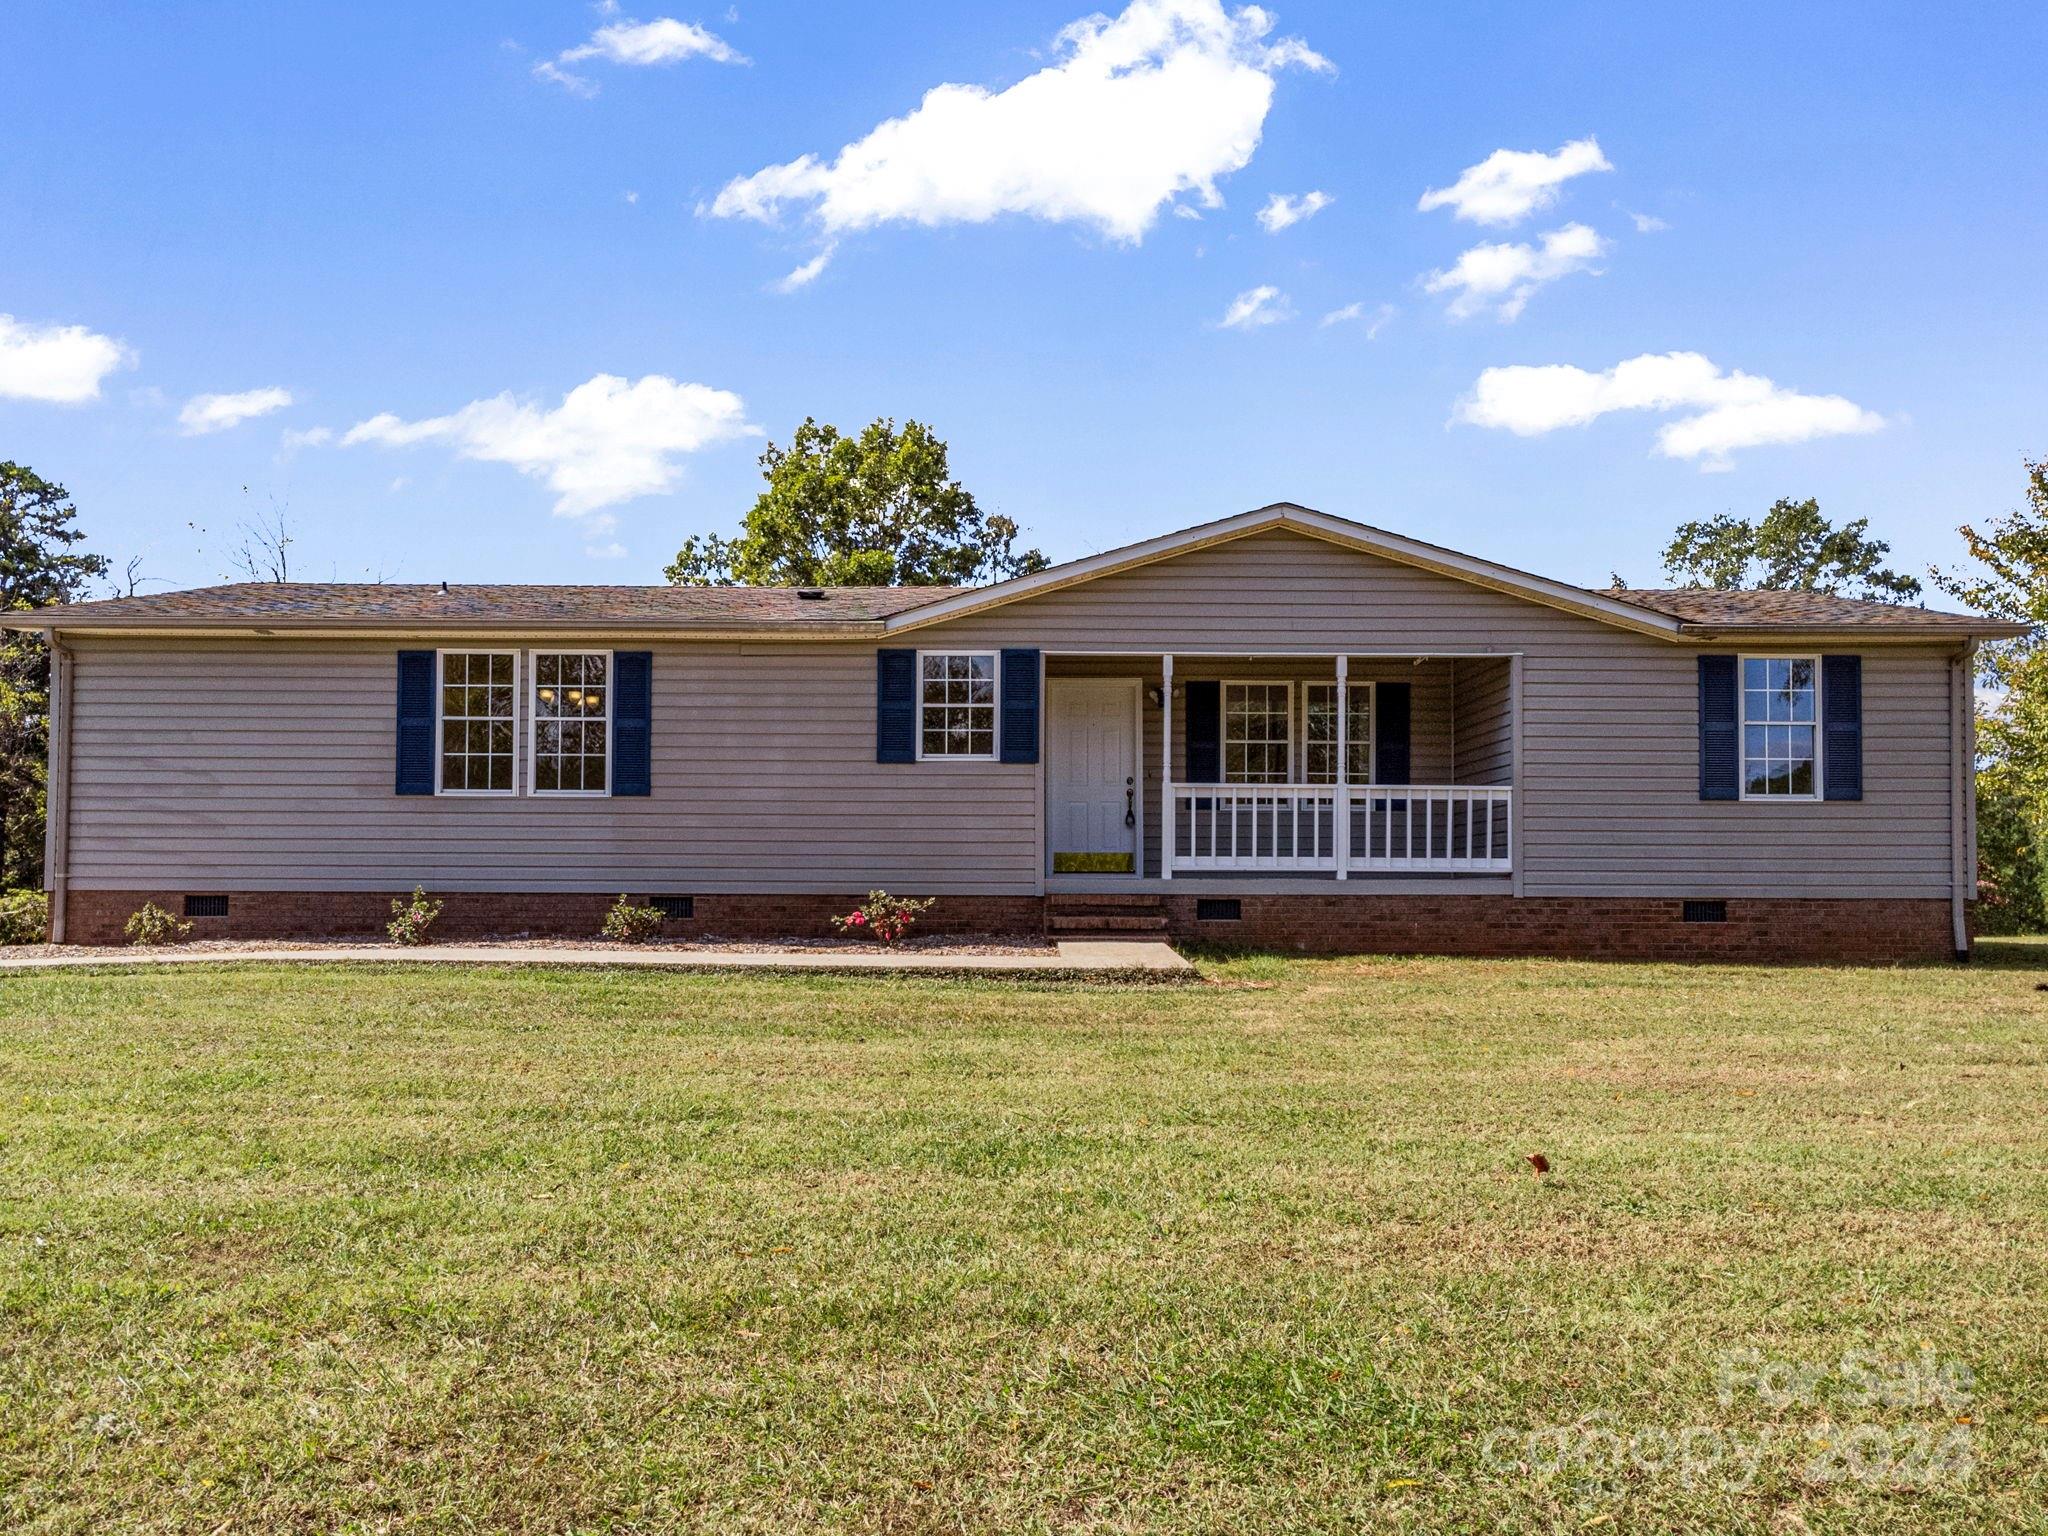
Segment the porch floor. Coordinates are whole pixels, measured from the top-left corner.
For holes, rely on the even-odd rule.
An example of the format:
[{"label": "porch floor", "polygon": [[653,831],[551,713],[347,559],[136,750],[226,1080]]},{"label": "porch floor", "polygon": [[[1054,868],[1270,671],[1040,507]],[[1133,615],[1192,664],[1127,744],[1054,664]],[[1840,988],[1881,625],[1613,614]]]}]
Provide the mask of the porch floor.
[{"label": "porch floor", "polygon": [[1047,875],[1044,889],[1047,894],[1133,894],[1162,895],[1198,893],[1204,895],[1348,894],[1362,896],[1405,894],[1512,895],[1513,877],[1507,874],[1389,874],[1355,873],[1340,882],[1332,872],[1271,873],[1205,872],[1177,872],[1170,881],[1156,876],[1106,875]]}]

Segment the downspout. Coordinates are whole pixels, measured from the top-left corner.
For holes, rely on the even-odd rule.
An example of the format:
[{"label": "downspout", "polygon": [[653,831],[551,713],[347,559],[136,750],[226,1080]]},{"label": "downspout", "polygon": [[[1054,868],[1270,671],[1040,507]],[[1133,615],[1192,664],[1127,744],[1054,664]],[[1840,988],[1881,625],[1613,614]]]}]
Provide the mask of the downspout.
[{"label": "downspout", "polygon": [[1971,955],[1967,902],[1974,895],[1976,880],[1975,818],[1975,741],[1974,660],[1977,644],[1971,640],[1951,662],[1952,710],[1952,759],[1954,766],[1951,787],[1951,903],[1952,931],[1955,959],[1967,962]]},{"label": "downspout", "polygon": [[45,887],[49,896],[48,939],[53,944],[64,943],[67,931],[68,860],[70,805],[71,729],[74,657],[52,632],[49,738],[45,793]]}]

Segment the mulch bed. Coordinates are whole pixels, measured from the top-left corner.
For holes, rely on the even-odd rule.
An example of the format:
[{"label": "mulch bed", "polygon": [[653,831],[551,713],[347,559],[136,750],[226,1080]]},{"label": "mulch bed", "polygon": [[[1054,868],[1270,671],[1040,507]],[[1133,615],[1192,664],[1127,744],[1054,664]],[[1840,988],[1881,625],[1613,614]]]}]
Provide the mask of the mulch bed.
[{"label": "mulch bed", "polygon": [[[632,945],[612,944],[601,939],[575,940],[514,936],[456,940],[435,947],[488,947],[527,950],[584,951],[614,949],[624,952],[727,953],[842,953],[871,952],[889,948],[870,941],[794,937],[759,941],[726,940],[713,937]],[[106,956],[110,949],[127,948],[140,958],[174,950],[232,954],[280,949],[353,951],[378,950],[400,959],[413,951],[384,939],[348,940],[196,940],[175,946],[129,946],[29,945],[0,946],[0,960],[65,956]],[[894,951],[939,956],[1014,955],[1057,958],[1053,945],[997,940],[977,941],[913,937],[893,946]]]}]

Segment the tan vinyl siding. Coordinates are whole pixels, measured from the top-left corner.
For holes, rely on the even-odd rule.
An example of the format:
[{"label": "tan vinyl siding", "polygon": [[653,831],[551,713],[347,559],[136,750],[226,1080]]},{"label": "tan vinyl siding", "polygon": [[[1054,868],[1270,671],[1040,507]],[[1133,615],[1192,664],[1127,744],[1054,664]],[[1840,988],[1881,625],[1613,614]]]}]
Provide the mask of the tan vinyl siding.
[{"label": "tan vinyl siding", "polygon": [[1468,785],[1507,785],[1513,782],[1513,744],[1512,665],[1508,659],[1460,659],[1452,663],[1454,762],[1451,782]]},{"label": "tan vinyl siding", "polygon": [[395,644],[304,642],[179,644],[89,641],[78,646],[73,884],[83,888],[384,889],[423,883],[436,890],[863,891],[877,883],[910,892],[1030,893],[1037,887],[1037,768],[997,764],[875,764],[873,647],[655,647],[651,798],[399,797],[393,793]]},{"label": "tan vinyl siding", "polygon": [[[70,866],[78,888],[556,890],[610,892],[860,891],[878,883],[910,893],[1030,894],[1042,885],[1041,769],[1034,764],[875,764],[875,644],[668,644],[654,648],[653,795],[649,799],[401,798],[393,794],[395,642],[76,640]],[[1864,646],[1865,799],[1862,803],[1704,804],[1697,799],[1696,650],[1277,530],[891,639],[890,645],[1130,653],[1087,669],[1157,679],[1159,652],[1178,654],[1177,676],[1327,675],[1327,654],[1349,651],[1354,678],[1404,676],[1414,683],[1414,780],[1482,782],[1507,778],[1500,704],[1511,652],[1523,655],[1519,854],[1525,895],[1947,896],[1951,878],[1951,702],[1944,650]],[[1157,870],[1159,710],[1146,705],[1147,869]],[[1486,661],[1408,663],[1418,653],[1489,653]]]}]

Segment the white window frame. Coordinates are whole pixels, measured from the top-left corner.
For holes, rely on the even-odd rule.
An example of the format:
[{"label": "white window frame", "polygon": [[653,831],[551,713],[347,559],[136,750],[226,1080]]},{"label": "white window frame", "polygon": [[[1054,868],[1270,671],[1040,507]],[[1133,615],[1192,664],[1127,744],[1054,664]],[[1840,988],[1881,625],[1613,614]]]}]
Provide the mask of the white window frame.
[{"label": "white window frame", "polygon": [[[1353,785],[1367,785],[1375,783],[1377,731],[1379,720],[1376,680],[1347,681],[1344,687],[1353,692],[1362,691],[1367,695],[1369,728],[1363,745],[1366,770],[1364,777],[1350,777],[1346,781]],[[1337,690],[1338,684],[1334,678],[1326,679],[1306,679],[1302,681],[1300,769],[1303,783],[1337,783],[1335,776],[1330,781],[1312,781],[1307,778],[1309,704],[1308,691],[1319,686]],[[1356,737],[1350,737],[1347,744],[1353,748],[1361,745]],[[1334,753],[1337,744],[1334,738],[1330,744]]]},{"label": "white window frame", "polygon": [[[1000,760],[1002,719],[1002,664],[1000,651],[976,648],[936,648],[916,651],[916,709],[914,723],[916,738],[916,761],[948,763],[993,762]],[[924,718],[925,708],[923,664],[927,656],[985,658],[990,662],[994,695],[990,706],[992,714],[991,749],[988,753],[926,753],[924,746]]]},{"label": "white window frame", "polygon": [[[1821,657],[1817,653],[1740,653],[1737,658],[1737,754],[1740,800],[1746,803],[1779,803],[1804,804],[1822,800],[1824,792],[1823,759],[1824,743]],[[1752,661],[1808,661],[1812,667],[1814,703],[1814,716],[1810,724],[1813,731],[1813,790],[1804,794],[1751,794],[1749,787],[1747,736],[1748,729],[1746,676],[1747,662]],[[1810,722],[1755,722],[1761,726],[1794,724],[1804,726]]]},{"label": "white window frame", "polygon": [[538,687],[538,660],[542,657],[581,657],[600,656],[605,658],[605,713],[601,722],[605,727],[605,789],[543,789],[538,787],[538,729],[543,720],[525,696],[520,699],[528,717],[525,735],[527,772],[525,794],[537,798],[610,798],[613,792],[614,694],[615,654],[608,649],[568,648],[529,648],[526,654],[532,665],[528,675],[536,680],[532,687]]},{"label": "white window frame", "polygon": [[[1219,700],[1219,770],[1221,783],[1254,786],[1265,784],[1299,784],[1303,757],[1301,736],[1305,729],[1298,703],[1295,679],[1253,678],[1226,678],[1221,680]],[[1287,692],[1288,718],[1286,741],[1289,755],[1287,776],[1283,779],[1230,780],[1227,775],[1230,711],[1227,692],[1234,687],[1284,688]]]},{"label": "white window frame", "polygon": [[[448,797],[504,798],[518,796],[521,784],[520,721],[522,710],[522,652],[518,649],[454,646],[436,649],[434,701],[435,735],[433,769],[436,795]],[[514,708],[512,718],[513,740],[511,786],[505,789],[451,789],[444,787],[445,657],[456,655],[510,656],[513,664],[512,695]]]}]

